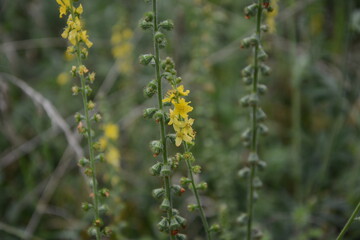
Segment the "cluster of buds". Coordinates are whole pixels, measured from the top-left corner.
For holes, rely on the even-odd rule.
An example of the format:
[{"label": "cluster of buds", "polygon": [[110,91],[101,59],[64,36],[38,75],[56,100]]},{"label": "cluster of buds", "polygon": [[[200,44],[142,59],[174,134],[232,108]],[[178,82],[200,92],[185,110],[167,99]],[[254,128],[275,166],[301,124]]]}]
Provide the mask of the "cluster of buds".
[{"label": "cluster of buds", "polygon": [[245,225],[247,222],[247,239],[261,239],[262,235],[261,231],[252,229],[252,221],[253,203],[258,197],[257,190],[263,186],[261,179],[255,175],[256,169],[262,170],[266,167],[266,163],[259,158],[257,149],[258,139],[258,135],[267,135],[268,131],[268,127],[264,123],[267,117],[260,105],[260,96],[264,95],[267,91],[267,87],[259,80],[269,75],[272,69],[263,62],[268,58],[268,56],[261,43],[261,33],[268,31],[268,27],[265,25],[261,25],[263,11],[271,12],[270,0],[260,0],[256,3],[253,3],[244,9],[245,16],[248,20],[251,17],[256,16],[257,22],[257,26],[256,33],[243,39],[241,44],[241,48],[252,48],[254,54],[252,63],[247,66],[241,71],[242,79],[245,85],[249,85],[251,89],[250,93],[240,99],[241,106],[250,108],[251,126],[246,129],[241,135],[244,146],[250,148],[250,152],[247,161],[247,166],[243,167],[238,173],[239,177],[249,179],[249,183],[248,212],[240,215],[236,221],[241,225]]}]

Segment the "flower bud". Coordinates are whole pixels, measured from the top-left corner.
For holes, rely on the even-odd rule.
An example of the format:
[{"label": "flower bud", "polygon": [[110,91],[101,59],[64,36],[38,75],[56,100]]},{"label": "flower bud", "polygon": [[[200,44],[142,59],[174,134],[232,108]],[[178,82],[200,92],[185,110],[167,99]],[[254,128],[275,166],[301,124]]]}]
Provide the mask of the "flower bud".
[{"label": "flower bud", "polygon": [[172,188],[171,189],[173,193],[174,194],[175,194],[179,196],[181,196],[181,194],[185,192],[185,189],[179,185],[174,185],[170,187]]},{"label": "flower bud", "polygon": [[184,186],[189,185],[187,184],[191,183],[191,180],[190,179],[185,177],[181,177],[180,182],[181,185]]},{"label": "flower bud", "polygon": [[247,18],[247,19],[251,17],[251,16],[255,16],[256,15],[256,11],[259,6],[257,5],[259,4],[254,3],[250,5],[246,7],[245,7],[244,11],[245,15]]},{"label": "flower bud", "polygon": [[221,228],[219,224],[215,224],[211,225],[211,227],[209,229],[210,232],[220,232]]},{"label": "flower bud", "polygon": [[111,228],[109,227],[105,227],[103,230],[103,234],[108,237],[110,237],[111,236],[113,232]]},{"label": "flower bud", "polygon": [[245,96],[240,99],[240,102],[243,107],[248,107],[249,105],[249,100],[250,96],[248,95]]},{"label": "flower bud", "polygon": [[262,75],[267,76],[270,74],[271,70],[271,68],[265,64],[263,63],[261,63],[260,66],[260,70],[262,74]]},{"label": "flower bud", "polygon": [[243,77],[250,77],[252,74],[254,69],[252,65],[251,64],[247,66],[241,71],[243,72],[241,72]]},{"label": "flower bud", "polygon": [[197,165],[193,166],[192,167],[192,172],[195,174],[200,174],[201,172],[201,166]]},{"label": "flower bud", "polygon": [[150,149],[152,152],[154,156],[155,157],[159,155],[163,149],[163,146],[161,142],[162,141],[156,140],[152,141],[151,141],[150,145]]},{"label": "flower bud", "polygon": [[259,100],[259,98],[257,94],[255,93],[253,93],[249,95],[249,99],[248,102],[250,106],[256,106],[258,104]]},{"label": "flower bud", "polygon": [[143,115],[144,118],[148,118],[148,119],[152,118],[155,113],[158,109],[156,108],[148,108],[144,110]]},{"label": "flower bud", "polygon": [[255,189],[259,189],[262,188],[263,184],[259,177],[255,177],[253,180],[253,185]]},{"label": "flower bud", "polygon": [[157,87],[156,82],[157,81],[153,80],[152,81],[148,83],[148,84],[144,89],[144,94],[145,96],[150,98],[151,97],[157,92]]},{"label": "flower bud", "polygon": [[267,163],[264,161],[261,160],[257,162],[257,167],[258,165],[259,170],[263,170],[267,167]]},{"label": "flower bud", "polygon": [[92,119],[96,122],[100,122],[102,118],[100,114],[98,113],[94,115]]},{"label": "flower bud", "polygon": [[261,25],[260,29],[264,32],[268,32],[269,28],[269,26],[265,24],[263,25]]},{"label": "flower bud", "polygon": [[88,110],[93,110],[95,107],[95,103],[94,102],[90,100],[87,105]]},{"label": "flower bud", "polygon": [[147,22],[149,22],[153,21],[154,15],[154,13],[152,12],[146,12],[144,16],[144,20]]},{"label": "flower bud", "polygon": [[164,164],[161,169],[160,174],[160,176],[165,177],[170,176],[171,174],[171,166],[168,164]]},{"label": "flower bud", "polygon": [[100,153],[95,157],[95,161],[100,162],[104,162],[105,160],[105,158],[104,153]]},{"label": "flower bud", "polygon": [[263,124],[259,124],[258,126],[259,132],[261,135],[266,136],[268,134],[269,130],[267,126]]},{"label": "flower bud", "polygon": [[89,237],[90,236],[95,237],[97,233],[97,230],[96,229],[98,228],[94,227],[90,227],[88,230]]},{"label": "flower bud", "polygon": [[93,170],[90,168],[86,168],[84,172],[86,176],[91,177],[92,177],[93,173]]},{"label": "flower bud", "polygon": [[75,86],[72,87],[72,92],[74,96],[77,96],[79,94],[80,90],[80,88],[79,87],[75,85]]},{"label": "flower bud", "polygon": [[164,198],[160,206],[160,209],[164,211],[166,211],[170,209],[170,202],[168,198]]},{"label": "flower bud", "polygon": [[160,122],[162,120],[164,116],[164,114],[162,110],[159,110],[155,112],[153,116],[153,118],[156,122]]},{"label": "flower bud", "polygon": [[156,199],[159,199],[163,197],[165,194],[165,190],[162,188],[156,188],[158,189],[154,189],[152,192],[152,196]]},{"label": "flower bud", "polygon": [[262,47],[260,46],[258,50],[257,58],[261,61],[263,61],[267,59],[268,57],[268,56]]},{"label": "flower bud", "polygon": [[263,237],[263,232],[262,234],[261,230],[257,229],[255,229],[254,228],[253,233],[252,235],[254,240],[261,240]]},{"label": "flower bud", "polygon": [[90,163],[88,159],[84,157],[80,159],[78,163],[78,166],[82,167],[86,167],[89,166],[89,162]]},{"label": "flower bud", "polygon": [[103,197],[108,198],[110,196],[110,192],[109,189],[105,188],[104,188],[100,190],[99,191],[99,195]]},{"label": "flower bud", "polygon": [[169,220],[168,222],[167,218],[163,217],[161,221],[159,222],[157,226],[158,226],[159,231],[164,232],[164,231],[168,231],[169,229]]},{"label": "flower bud", "polygon": [[162,28],[168,31],[171,31],[174,27],[174,23],[170,20],[166,20],[161,22],[160,22],[158,26],[160,27],[158,28]]},{"label": "flower bud", "polygon": [[188,211],[191,212],[192,212],[198,209],[200,207],[196,204],[189,204],[187,207]]},{"label": "flower bud", "polygon": [[94,220],[93,225],[96,227],[101,227],[103,225],[103,221],[102,220],[98,218],[99,219]]},{"label": "flower bud", "polygon": [[85,92],[86,96],[90,96],[92,92],[93,91],[89,85],[86,85],[85,88]]},{"label": "flower bud", "polygon": [[141,55],[139,58],[139,60],[140,64],[144,65],[148,65],[154,58],[154,55],[150,54],[143,54],[145,55]]},{"label": "flower bud", "polygon": [[266,120],[267,116],[264,111],[260,108],[257,108],[256,114],[256,118],[257,122],[264,122],[262,121]]},{"label": "flower bud", "polygon": [[85,117],[81,114],[77,112],[74,116],[76,122],[78,123],[85,119]]},{"label": "flower bud", "polygon": [[249,176],[251,170],[249,169],[251,168],[245,167],[244,167],[238,171],[238,176],[242,178],[244,178],[248,176]]},{"label": "flower bud", "polygon": [[153,176],[159,176],[161,171],[162,165],[162,163],[158,162],[150,168],[150,174]]},{"label": "flower bud", "polygon": [[170,141],[171,143],[175,144],[176,136],[176,134],[169,134],[166,136]]},{"label": "flower bud", "polygon": [[245,141],[250,141],[251,139],[251,135],[252,131],[251,128],[247,128],[241,135],[242,140]]}]

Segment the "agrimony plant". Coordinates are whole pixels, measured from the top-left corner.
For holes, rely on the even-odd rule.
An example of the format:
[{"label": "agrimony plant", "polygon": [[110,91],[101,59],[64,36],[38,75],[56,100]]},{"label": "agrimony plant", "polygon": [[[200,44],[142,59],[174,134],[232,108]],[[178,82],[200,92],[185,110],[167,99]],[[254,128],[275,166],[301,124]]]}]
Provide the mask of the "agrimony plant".
[{"label": "agrimony plant", "polygon": [[[218,229],[216,225],[209,228],[201,202],[198,191],[207,189],[207,183],[202,183],[196,184],[194,180],[194,174],[200,173],[201,167],[197,165],[193,166],[195,159],[190,150],[194,143],[195,136],[195,132],[192,127],[194,119],[190,118],[189,114],[193,109],[185,99],[191,91],[185,90],[183,85],[181,85],[182,79],[178,77],[173,60],[168,57],[161,61],[159,50],[166,46],[167,40],[163,32],[172,30],[174,26],[172,20],[167,20],[158,22],[157,15],[157,0],[152,0],[152,4],[153,8],[151,12],[147,12],[144,17],[140,22],[140,27],[145,30],[152,30],[153,34],[154,51],[153,54],[143,54],[139,59],[141,64],[154,66],[155,72],[155,80],[150,81],[144,90],[144,96],[151,97],[157,94],[158,106],[155,108],[149,108],[144,111],[144,117],[155,120],[159,124],[160,132],[160,139],[150,142],[150,148],[155,158],[161,154],[163,158],[149,169],[152,175],[161,177],[163,181],[163,187],[153,190],[153,196],[158,199],[162,199],[160,209],[167,213],[158,224],[159,231],[168,232],[170,239],[175,239],[179,240],[186,239],[186,235],[179,233],[180,229],[186,227],[186,221],[173,206],[173,196],[182,194],[186,190],[181,186],[187,186],[192,190],[195,195],[197,203],[188,206],[189,211],[199,210],[200,214],[206,233],[207,239],[211,239],[210,231]],[[178,166],[181,160],[185,161],[188,168],[189,176],[181,179],[181,185],[171,185],[171,176],[173,172]],[[182,145],[184,149],[183,153],[177,153],[172,157],[168,157],[168,140],[178,147]],[[172,86],[163,99],[162,87],[163,89],[162,80],[165,80]],[[166,125],[172,125],[176,134],[166,134]],[[168,112],[164,108],[172,105]]]},{"label": "agrimony plant", "polygon": [[90,195],[92,199],[91,203],[83,203],[82,207],[84,211],[92,210],[94,218],[92,226],[88,230],[89,234],[96,237],[97,240],[100,240],[102,235],[109,235],[110,231],[104,224],[100,214],[101,209],[106,209],[101,205],[102,199],[108,197],[110,193],[108,189],[99,189],[96,174],[96,162],[103,161],[104,157],[101,151],[101,147],[100,143],[94,141],[94,130],[92,127],[92,122],[99,122],[101,119],[101,115],[95,112],[95,104],[90,98],[92,91],[91,85],[95,80],[95,73],[89,71],[82,61],[88,57],[88,50],[93,44],[89,39],[82,20],[83,7],[81,3],[75,6],[73,0],[55,0],[59,4],[60,18],[67,15],[67,25],[61,35],[64,39],[68,39],[70,44],[65,53],[76,56],[76,65],[72,66],[71,72],[73,77],[80,81],[80,86],[75,85],[71,88],[74,96],[81,95],[82,97],[84,110],[83,113],[76,113],[75,118],[78,132],[87,139],[88,147],[88,158],[83,158],[79,160],[79,166],[83,167],[85,174],[89,177],[89,181],[93,192]]},{"label": "agrimony plant", "polygon": [[242,137],[245,146],[250,147],[250,152],[247,161],[247,166],[239,171],[239,176],[248,177],[248,190],[247,213],[242,214],[237,221],[246,223],[246,240],[256,239],[260,239],[262,235],[261,231],[257,229],[253,229],[253,215],[254,201],[257,197],[257,193],[256,190],[262,187],[262,183],[259,177],[256,175],[257,169],[263,169],[267,163],[259,159],[258,152],[258,138],[259,134],[265,135],[268,131],[268,129],[263,123],[267,116],[260,106],[260,95],[266,94],[267,87],[260,83],[260,75],[265,76],[269,75],[271,68],[264,63],[268,56],[264,50],[261,41],[261,32],[269,30],[267,26],[262,24],[263,11],[272,11],[272,7],[270,5],[270,0],[258,0],[258,1],[248,6],[244,9],[246,19],[253,17],[256,19],[256,32],[252,35],[242,40],[241,48],[252,48],[253,52],[253,58],[252,62],[242,70],[243,82],[250,87],[250,93],[241,99],[241,104],[245,107],[249,107],[250,109],[251,126],[243,132]]}]

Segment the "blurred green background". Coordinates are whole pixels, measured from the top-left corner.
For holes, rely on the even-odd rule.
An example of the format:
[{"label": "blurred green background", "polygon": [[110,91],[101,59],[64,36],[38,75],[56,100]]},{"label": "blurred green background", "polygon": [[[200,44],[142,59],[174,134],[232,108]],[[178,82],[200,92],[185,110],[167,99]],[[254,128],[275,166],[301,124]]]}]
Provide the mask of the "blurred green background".
[{"label": "blurred green background", "polygon": [[[273,31],[264,35],[263,42],[270,57],[267,62],[273,69],[271,76],[265,80],[269,90],[261,102],[268,116],[269,136],[260,140],[260,155],[269,165],[259,174],[264,184],[255,206],[255,226],[263,230],[265,240],[284,240],[335,239],[360,198],[360,95],[360,2],[355,0],[280,0],[278,4],[278,13],[265,17]],[[91,220],[91,214],[82,212],[80,203],[88,200],[88,185],[76,164],[86,143],[77,136],[73,115],[83,107],[80,98],[71,96],[72,80],[69,73],[72,63],[71,57],[64,55],[67,42],[59,37],[65,24],[65,19],[59,19],[58,6],[55,0],[0,0],[0,240],[33,239],[90,239],[85,232]],[[241,133],[249,124],[248,111],[240,106],[239,99],[248,92],[241,80],[240,71],[250,60],[251,50],[240,49],[240,40],[254,32],[254,20],[245,20],[242,9],[253,1],[217,0],[159,1],[160,19],[172,18],[176,29],[169,35],[169,44],[161,56],[173,56],[186,89],[190,89],[197,136],[194,154],[203,169],[200,178],[208,182],[209,188],[202,196],[210,222],[222,224],[222,231],[214,239],[225,240],[242,240],[244,231],[236,219],[246,209],[246,181],[238,177],[237,171],[244,165],[248,151],[241,143]],[[159,203],[151,197],[151,190],[161,184],[158,179],[149,175],[148,169],[154,162],[147,143],[158,137],[157,125],[142,118],[143,108],[155,106],[156,102],[143,96],[142,89],[153,76],[152,68],[145,68],[138,64],[138,55],[152,51],[151,35],[140,30],[137,25],[144,12],[152,8],[142,0],[96,1],[82,1],[87,30],[94,45],[90,51],[87,66],[98,74],[94,89],[98,106],[104,117],[103,125],[98,128],[97,133],[106,147],[107,163],[100,166],[98,177],[101,184],[111,189],[111,197],[108,201],[110,210],[105,219],[114,229],[113,239],[132,239],[136,240],[167,239],[155,226],[160,218]],[[185,232],[190,240],[204,240],[200,219],[197,214],[187,212],[186,205],[195,201],[189,192],[176,199],[176,206],[190,222]],[[358,220],[351,227],[345,239],[360,240],[360,224]],[[175,183],[186,173],[185,165],[172,177]]]}]

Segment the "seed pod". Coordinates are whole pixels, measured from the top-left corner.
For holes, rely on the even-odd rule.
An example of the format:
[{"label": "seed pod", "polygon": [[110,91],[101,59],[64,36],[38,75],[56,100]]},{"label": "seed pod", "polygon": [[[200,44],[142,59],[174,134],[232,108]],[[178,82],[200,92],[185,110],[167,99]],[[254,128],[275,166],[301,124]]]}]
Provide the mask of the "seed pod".
[{"label": "seed pod", "polygon": [[156,188],[158,189],[154,189],[152,192],[152,196],[156,199],[159,199],[165,195],[165,191],[164,188]]},{"label": "seed pod", "polygon": [[99,189],[99,194],[100,196],[108,198],[110,196],[110,192],[109,189],[105,188],[104,188],[100,190]]},{"label": "seed pod", "polygon": [[264,136],[268,135],[269,130],[267,126],[264,124],[258,124],[259,133]]},{"label": "seed pod", "polygon": [[162,120],[164,116],[164,114],[162,110],[159,110],[155,112],[153,116],[153,118],[156,122],[160,122]]},{"label": "seed pod", "polygon": [[262,234],[261,230],[257,229],[255,229],[254,228],[253,233],[252,235],[254,240],[261,240],[263,237],[263,232]]},{"label": "seed pod", "polygon": [[266,120],[267,116],[264,111],[260,108],[257,108],[256,114],[256,118],[257,122],[264,122],[262,121]]},{"label": "seed pod", "polygon": [[160,206],[160,209],[164,211],[166,211],[170,209],[170,202],[168,198],[164,198]]},{"label": "seed pod", "polygon": [[248,157],[248,162],[251,164],[255,164],[260,160],[256,152],[251,152]]},{"label": "seed pod", "polygon": [[162,165],[162,163],[158,162],[150,168],[149,171],[152,176],[159,176],[161,171]]},{"label": "seed pod", "polygon": [[236,220],[237,223],[241,226],[245,225],[248,219],[248,217],[246,213],[242,213]]},{"label": "seed pod", "polygon": [[169,134],[166,136],[170,141],[171,143],[175,144],[176,136],[176,134]]},{"label": "seed pod", "polygon": [[248,95],[245,96],[240,99],[240,102],[243,107],[248,107],[249,105],[249,100],[250,96]]},{"label": "seed pod", "polygon": [[81,205],[82,210],[84,210],[86,212],[94,207],[93,206],[92,204],[87,202],[83,202]]},{"label": "seed pod", "polygon": [[95,237],[97,233],[97,230],[96,229],[98,228],[94,227],[90,227],[88,230],[89,237],[90,236]]},{"label": "seed pod", "polygon": [[154,15],[154,13],[150,11],[151,12],[146,12],[144,16],[144,20],[147,22],[149,22],[153,21]]},{"label": "seed pod", "polygon": [[256,106],[258,104],[259,100],[258,94],[254,93],[253,93],[249,95],[249,99],[248,102],[250,106]]},{"label": "seed pod", "polygon": [[172,211],[172,215],[174,216],[179,214],[179,211],[178,210],[173,208]]},{"label": "seed pod", "polygon": [[241,137],[243,142],[244,141],[250,141],[251,139],[251,135],[252,131],[251,128],[247,128],[242,134]]},{"label": "seed pod", "polygon": [[182,234],[177,234],[175,237],[176,240],[186,240],[187,239],[186,235]]},{"label": "seed pod", "polygon": [[243,77],[242,80],[243,81],[245,85],[251,85],[253,82],[253,78],[249,77]]},{"label": "seed pod", "polygon": [[259,189],[262,188],[263,184],[259,177],[255,177],[253,180],[253,185],[255,189]]},{"label": "seed pod", "polygon": [[157,91],[157,86],[155,80],[154,80],[150,82],[149,83],[144,89],[144,96],[149,97],[147,98],[151,98]]},{"label": "seed pod", "polygon": [[178,223],[179,223],[182,228],[185,228],[187,224],[187,220],[184,218],[178,215],[177,215],[173,218],[175,218]]},{"label": "seed pod", "polygon": [[161,169],[160,176],[164,177],[166,176],[170,176],[171,174],[171,166],[168,164],[164,164]]},{"label": "seed pod", "polygon": [[78,166],[82,167],[86,167],[89,166],[89,162],[90,163],[88,159],[84,157],[80,159],[78,163]]},{"label": "seed pod", "polygon": [[259,4],[254,3],[244,8],[244,12],[246,17],[251,18],[249,17],[254,16],[256,15],[256,11],[259,6],[257,5]]},{"label": "seed pod", "polygon": [[200,207],[196,204],[189,204],[187,207],[188,211],[191,212],[192,212],[198,209]]},{"label": "seed pod", "polygon": [[143,54],[145,55],[141,55],[139,58],[139,60],[140,64],[147,65],[154,59],[154,55],[150,54]]},{"label": "seed pod", "polygon": [[155,157],[159,155],[162,151],[163,150],[163,146],[161,142],[162,141],[156,140],[152,141],[151,140],[149,147],[150,145],[150,150],[151,150],[154,156]]},{"label": "seed pod", "polygon": [[209,231],[214,232],[220,232],[221,228],[219,224],[215,224],[211,225],[211,227],[209,229]]},{"label": "seed pod", "polygon": [[179,185],[174,185],[170,187],[172,188],[171,189],[173,193],[174,194],[175,194],[179,196],[181,196],[181,194],[185,192],[185,189]]},{"label": "seed pod", "polygon": [[180,227],[180,225],[175,217],[172,217],[170,223],[170,227],[169,225],[170,230],[178,230]]},{"label": "seed pod", "polygon": [[258,93],[262,95],[264,95],[267,91],[267,86],[262,84],[259,84],[257,87]]},{"label": "seed pod", "polygon": [[167,219],[168,218],[163,217],[161,221],[159,222],[157,226],[158,226],[159,231],[164,232],[164,231],[168,231],[169,229],[169,223]]},{"label": "seed pod", "polygon": [[181,177],[180,182],[181,185],[184,186],[189,185],[187,184],[191,183],[191,180],[190,179],[185,177]]},{"label": "seed pod", "polygon": [[199,183],[196,187],[197,189],[205,191],[206,189],[207,191],[208,185],[206,182],[201,182],[203,183]]},{"label": "seed pod", "polygon": [[160,27],[158,28],[162,28],[168,31],[171,31],[174,27],[174,23],[170,20],[166,20],[161,22],[160,22],[158,26]]},{"label": "seed pod", "polygon": [[270,75],[271,71],[271,68],[265,64],[263,63],[261,63],[260,66],[260,70],[262,74],[262,75],[266,76]]},{"label": "seed pod", "polygon": [[252,75],[253,71],[253,67],[251,64],[247,66],[241,71],[243,72],[241,72],[243,77],[250,77]]},{"label": "seed pod", "polygon": [[148,22],[144,20],[141,20],[139,24],[140,27],[144,30],[152,29],[153,28],[153,24],[152,22]]},{"label": "seed pod", "polygon": [[248,167],[244,167],[238,171],[238,176],[242,178],[243,178],[247,177],[250,173],[250,169]]},{"label": "seed pod", "polygon": [[268,56],[262,47],[260,46],[258,51],[257,58],[261,61],[263,61],[267,59],[268,57]]},{"label": "seed pod", "polygon": [[143,115],[144,118],[148,118],[148,119],[152,118],[155,113],[158,109],[156,108],[148,108],[144,110]]},{"label": "seed pod", "polygon": [[263,25],[261,25],[260,29],[264,32],[268,32],[269,28],[269,26],[265,24]]},{"label": "seed pod", "polygon": [[257,167],[258,165],[259,170],[263,170],[267,167],[267,163],[264,161],[261,160],[257,162]]}]

